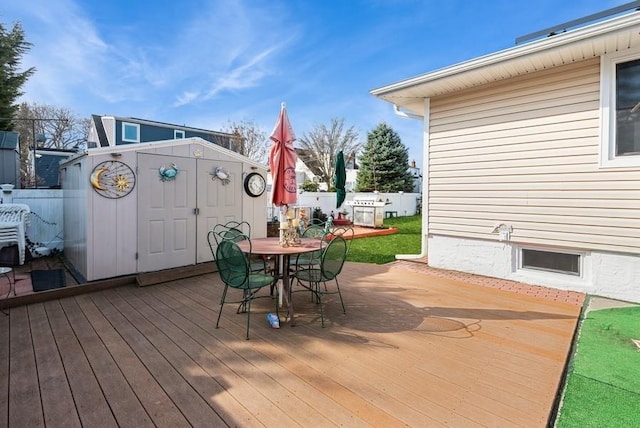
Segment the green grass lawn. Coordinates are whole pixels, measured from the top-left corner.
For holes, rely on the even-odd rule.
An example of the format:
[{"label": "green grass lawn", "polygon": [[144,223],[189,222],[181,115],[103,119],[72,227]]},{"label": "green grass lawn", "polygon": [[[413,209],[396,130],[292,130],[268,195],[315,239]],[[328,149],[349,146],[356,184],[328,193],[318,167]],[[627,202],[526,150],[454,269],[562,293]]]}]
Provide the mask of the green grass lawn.
[{"label": "green grass lawn", "polygon": [[368,237],[354,239],[352,243],[348,258],[349,261],[382,264],[394,261],[396,254],[419,254],[421,251],[421,242],[422,236],[421,234],[422,218],[419,214],[418,216],[396,217],[384,220],[384,227],[394,227],[398,228],[398,233],[391,235]]},{"label": "green grass lawn", "polygon": [[640,307],[606,309],[589,312],[581,324],[576,350],[570,365],[562,402],[555,426],[559,428],[581,427],[640,427],[640,350],[630,339],[640,339]]}]

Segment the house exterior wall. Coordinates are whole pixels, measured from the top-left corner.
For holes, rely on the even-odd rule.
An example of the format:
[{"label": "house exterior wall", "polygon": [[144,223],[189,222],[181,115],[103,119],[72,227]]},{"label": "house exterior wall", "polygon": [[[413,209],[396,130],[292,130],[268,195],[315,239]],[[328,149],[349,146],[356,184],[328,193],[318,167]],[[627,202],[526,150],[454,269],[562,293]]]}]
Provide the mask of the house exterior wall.
[{"label": "house exterior wall", "polygon": [[[149,142],[171,140],[175,139],[174,130],[184,131],[185,135],[184,138],[198,137],[204,140],[229,149],[229,139],[216,135],[204,132],[199,132],[192,130],[181,128],[165,127],[143,123],[139,123],[140,129],[140,143]],[[128,123],[139,124],[136,121],[116,120],[115,132],[116,140],[116,145],[137,144],[132,142],[123,141],[122,136],[122,123]]]},{"label": "house exterior wall", "polygon": [[[599,163],[600,147],[600,59],[596,58],[558,67],[431,99],[428,127],[428,209],[429,262],[432,266],[512,279],[537,284],[574,289],[632,301],[640,301],[640,289],[633,281],[640,268],[640,171],[636,168],[602,168]],[[561,250],[582,255],[582,272],[580,277],[527,271],[518,268],[518,248]],[[494,228],[501,224],[513,229],[502,243]],[[612,274],[619,281],[611,284]]]},{"label": "house exterior wall", "polygon": [[548,70],[440,99],[431,99],[429,186],[430,204],[429,233],[497,240],[497,235],[492,232],[496,224],[504,223],[513,227],[511,242],[570,248],[626,252],[640,255],[640,202],[640,171],[633,168],[599,168],[599,61],[595,59]]}]

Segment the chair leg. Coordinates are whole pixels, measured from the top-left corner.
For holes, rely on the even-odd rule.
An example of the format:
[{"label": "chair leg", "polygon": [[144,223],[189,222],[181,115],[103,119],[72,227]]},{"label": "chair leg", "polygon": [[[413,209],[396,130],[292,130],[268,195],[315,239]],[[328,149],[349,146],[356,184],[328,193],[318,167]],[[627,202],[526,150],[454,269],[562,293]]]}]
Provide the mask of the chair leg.
[{"label": "chair leg", "polygon": [[[321,292],[317,292],[316,295],[317,300],[320,307],[321,317],[321,325],[323,329],[325,326],[324,318],[324,314],[322,298],[322,294]],[[316,286],[319,290],[319,284],[316,284]]]},{"label": "chair leg", "polygon": [[220,305],[219,313],[217,318],[216,327],[217,328],[218,328],[220,319],[221,317],[222,311],[225,301],[228,288],[229,287],[225,285],[225,287],[222,294]]},{"label": "chair leg", "polygon": [[249,340],[249,335],[250,317],[250,313],[251,299],[249,298],[250,299],[246,302],[247,312],[247,319],[246,336],[246,340]]},{"label": "chair leg", "polygon": [[337,278],[338,277],[334,278],[336,285],[336,286],[341,303],[343,311],[343,314],[346,314],[346,309],[344,303],[339,286],[339,284]]}]

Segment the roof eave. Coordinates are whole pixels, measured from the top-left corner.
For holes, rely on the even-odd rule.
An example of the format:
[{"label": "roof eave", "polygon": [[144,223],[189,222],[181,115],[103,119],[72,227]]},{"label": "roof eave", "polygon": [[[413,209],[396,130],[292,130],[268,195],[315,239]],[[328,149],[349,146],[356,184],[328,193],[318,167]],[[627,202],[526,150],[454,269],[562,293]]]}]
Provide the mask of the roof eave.
[{"label": "roof eave", "polygon": [[[513,76],[503,68],[508,66],[512,68],[519,63],[527,61],[531,57],[553,51],[562,55],[564,50],[568,51],[581,44],[593,44],[608,38],[614,38],[618,34],[636,28],[640,29],[640,13],[636,12],[630,14],[560,34],[544,39],[535,41],[483,56],[388,85],[371,90],[370,94],[419,114],[421,100],[436,95],[441,95],[474,86],[475,84],[461,85],[460,81],[463,76],[470,82],[474,81],[473,76],[480,82],[479,74],[493,73],[493,81],[502,80]],[[601,56],[596,49],[592,56]],[[524,74],[539,70],[530,70],[518,74]]]}]

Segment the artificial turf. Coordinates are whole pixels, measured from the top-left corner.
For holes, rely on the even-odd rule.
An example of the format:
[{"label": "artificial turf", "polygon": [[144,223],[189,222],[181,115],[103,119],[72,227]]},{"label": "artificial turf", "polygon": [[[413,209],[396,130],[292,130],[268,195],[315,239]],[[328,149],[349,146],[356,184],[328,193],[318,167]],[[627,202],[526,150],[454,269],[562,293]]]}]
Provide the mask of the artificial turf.
[{"label": "artificial turf", "polygon": [[573,427],[640,427],[640,349],[631,339],[640,339],[640,307],[631,307],[606,309],[589,312],[581,324],[576,350],[570,366],[561,406],[555,426],[560,428]]}]

